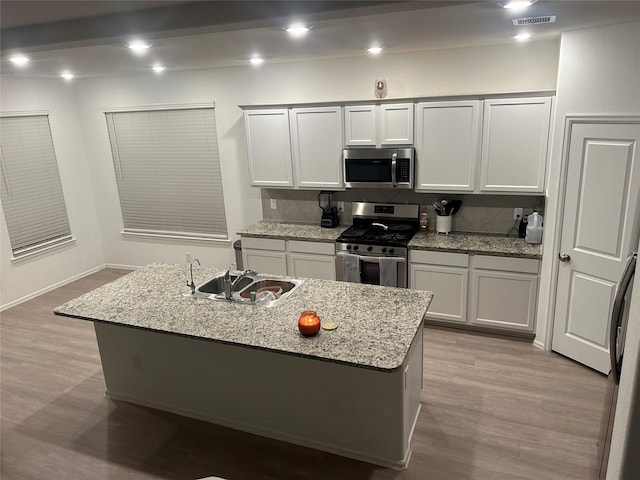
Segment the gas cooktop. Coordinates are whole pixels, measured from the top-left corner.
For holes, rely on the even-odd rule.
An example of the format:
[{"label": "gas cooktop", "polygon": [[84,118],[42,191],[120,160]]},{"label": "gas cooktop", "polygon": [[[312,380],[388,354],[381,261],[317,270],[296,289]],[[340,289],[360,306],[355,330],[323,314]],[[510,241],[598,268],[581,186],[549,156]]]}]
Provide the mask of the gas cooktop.
[{"label": "gas cooktop", "polygon": [[419,228],[419,206],[406,204],[383,204],[359,202],[354,202],[352,207],[353,225],[346,230],[337,238],[336,243],[344,244],[378,245],[382,246],[405,247]]}]

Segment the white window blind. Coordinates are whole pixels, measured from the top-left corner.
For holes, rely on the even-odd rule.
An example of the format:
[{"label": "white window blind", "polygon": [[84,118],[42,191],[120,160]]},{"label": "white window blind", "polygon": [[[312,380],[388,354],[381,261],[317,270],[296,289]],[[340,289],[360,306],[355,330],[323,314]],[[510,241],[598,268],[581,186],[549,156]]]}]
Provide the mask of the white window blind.
[{"label": "white window blind", "polygon": [[213,108],[189,108],[160,110],[112,112],[106,114],[125,232],[132,233],[178,237],[215,239],[228,239],[214,112]]},{"label": "white window blind", "polygon": [[1,200],[14,258],[23,257],[62,243],[72,241],[71,232],[51,134],[48,115],[31,115],[29,116],[0,116],[0,136]]}]

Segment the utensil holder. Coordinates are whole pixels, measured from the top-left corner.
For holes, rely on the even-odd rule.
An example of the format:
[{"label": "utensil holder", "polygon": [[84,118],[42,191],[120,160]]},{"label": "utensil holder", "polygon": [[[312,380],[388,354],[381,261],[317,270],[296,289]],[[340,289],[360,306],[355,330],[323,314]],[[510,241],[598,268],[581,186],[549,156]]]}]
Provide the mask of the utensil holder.
[{"label": "utensil holder", "polygon": [[438,215],[436,218],[436,233],[442,233],[447,234],[451,232],[452,216],[442,216]]}]

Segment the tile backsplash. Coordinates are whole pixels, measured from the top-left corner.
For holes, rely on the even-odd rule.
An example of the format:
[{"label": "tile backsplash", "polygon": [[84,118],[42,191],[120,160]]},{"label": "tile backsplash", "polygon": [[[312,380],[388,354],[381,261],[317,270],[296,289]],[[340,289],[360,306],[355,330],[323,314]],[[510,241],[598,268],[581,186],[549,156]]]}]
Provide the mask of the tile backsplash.
[{"label": "tile backsplash", "polygon": [[[341,216],[340,225],[351,225],[351,203],[357,201],[392,203],[412,203],[421,205],[421,212],[426,207],[429,218],[429,230],[435,230],[435,212],[432,206],[432,202],[445,198],[449,200],[458,199],[462,201],[462,206],[457,214],[452,217],[452,231],[506,234],[514,224],[513,209],[519,207],[524,209],[524,216],[536,211],[544,215],[544,197],[531,195],[427,194],[404,190],[380,189],[353,189],[334,193],[334,200],[344,202],[344,211]],[[319,223],[321,212],[317,199],[319,191],[272,189],[263,188],[261,191],[263,218],[294,223]],[[271,209],[271,200],[276,200],[276,209]]]}]

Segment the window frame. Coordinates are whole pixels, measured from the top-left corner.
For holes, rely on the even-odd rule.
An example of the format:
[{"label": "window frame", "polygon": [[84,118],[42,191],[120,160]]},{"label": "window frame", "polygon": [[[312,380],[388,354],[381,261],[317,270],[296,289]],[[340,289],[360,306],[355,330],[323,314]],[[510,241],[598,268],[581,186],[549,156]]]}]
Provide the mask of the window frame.
[{"label": "window frame", "polygon": [[[48,133],[51,140],[51,154],[55,163],[60,192],[58,199],[62,201],[66,222],[59,230],[66,230],[61,236],[45,239],[26,246],[15,248],[11,236],[11,230],[13,228],[8,225],[4,202],[2,202],[2,215],[6,227],[12,254],[11,261],[14,263],[18,262],[75,244],[76,240],[73,234],[60,168],[53,131],[51,123],[52,115],[49,110],[40,110],[10,111],[0,111],[0,118],[43,117],[47,120]],[[3,159],[0,163],[0,180],[7,185],[9,184],[8,176],[3,166],[4,162]],[[4,151],[2,154],[4,158]]]},{"label": "window frame", "polygon": [[[222,164],[219,149],[217,120],[215,116],[215,102],[205,102],[203,103],[173,104],[159,104],[128,106],[109,107],[103,108],[107,130],[107,140],[111,156],[123,228],[120,233],[125,237],[144,237],[152,239],[174,239],[223,244],[230,244],[229,229],[226,207],[224,200],[224,183],[222,179]],[[151,230],[125,226],[125,216],[122,202],[120,180],[122,176],[122,169],[121,158],[111,137],[113,122],[113,114],[128,113],[157,112],[183,110],[200,110],[203,109],[212,109],[215,130],[212,134],[215,136],[216,160],[220,176],[219,193],[222,200],[221,215],[224,221],[225,234],[185,232],[170,230]]]}]

